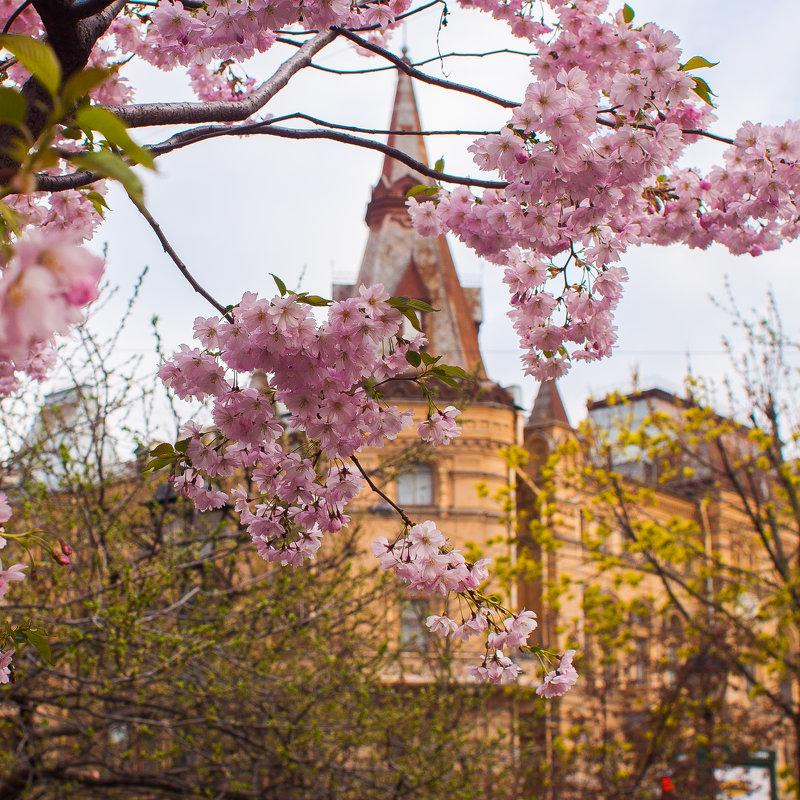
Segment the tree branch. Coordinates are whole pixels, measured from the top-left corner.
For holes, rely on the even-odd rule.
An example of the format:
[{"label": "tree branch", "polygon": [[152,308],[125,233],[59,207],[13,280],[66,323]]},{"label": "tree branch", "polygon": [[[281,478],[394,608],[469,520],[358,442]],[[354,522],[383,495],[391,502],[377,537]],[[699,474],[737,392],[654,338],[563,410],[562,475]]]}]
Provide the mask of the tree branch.
[{"label": "tree branch", "polygon": [[413,527],[414,523],[407,515],[403,509],[383,492],[371,478],[365,470],[355,455],[351,455],[351,460],[354,464],[359,472],[364,478],[372,491],[377,494],[396,511],[404,523],[409,527]]},{"label": "tree branch", "polygon": [[[78,20],[85,19],[101,12],[109,6],[115,0],[76,0],[78,1],[66,6],[63,11],[64,15],[67,19]],[[200,9],[204,4],[199,0],[179,0],[184,8],[193,9]],[[132,4],[139,4],[132,0],[126,0]]]},{"label": "tree branch", "polygon": [[422,72],[389,51],[366,40],[345,28],[333,27],[338,33],[362,47],[381,56],[392,63],[399,69],[412,77],[429,84],[471,95],[506,108],[514,108],[520,105],[520,102],[505,99],[473,87],[434,77]]},{"label": "tree branch", "polygon": [[191,274],[188,268],[178,255],[167,239],[160,226],[145,207],[137,203],[133,204],[148,223],[158,238],[164,250],[178,268],[192,288],[213,306],[228,321],[233,322],[233,318],[229,311],[199,284]]},{"label": "tree branch", "polygon": [[339,124],[323,120],[301,112],[295,112],[277,117],[272,117],[267,121],[272,124],[293,119],[300,119],[308,121],[314,124],[338,130],[375,135],[419,135],[423,136],[446,135],[457,135],[486,136],[499,131],[475,130],[416,130],[370,129]]},{"label": "tree branch", "polygon": [[240,126],[217,126],[197,129],[179,133],[162,143],[150,146],[149,150],[157,156],[206,139],[224,136],[261,134],[293,139],[326,139],[378,151],[412,168],[423,176],[453,184],[495,189],[502,189],[509,185],[505,182],[477,179],[441,173],[414,159],[398,149],[382,143],[327,129],[292,129],[273,126],[269,120]]},{"label": "tree branch", "polygon": [[339,30],[331,29],[318,34],[304,43],[291,57],[281,64],[274,74],[259,86],[247,97],[241,100],[225,101],[171,103],[155,103],[113,107],[108,108],[130,127],[140,127],[218,122],[234,122],[246,119],[264,107],[289,81],[300,70],[310,65],[312,57],[337,38]]}]

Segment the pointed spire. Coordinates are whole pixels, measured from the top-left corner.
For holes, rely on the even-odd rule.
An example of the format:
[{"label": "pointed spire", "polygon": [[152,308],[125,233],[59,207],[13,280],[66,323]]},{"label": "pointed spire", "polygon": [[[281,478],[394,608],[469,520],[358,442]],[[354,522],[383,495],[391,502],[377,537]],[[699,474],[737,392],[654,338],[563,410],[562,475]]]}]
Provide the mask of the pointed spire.
[{"label": "pointed spire", "polygon": [[[423,238],[412,228],[406,205],[406,192],[414,185],[430,182],[411,168],[387,156],[367,209],[366,220],[370,231],[356,285],[382,283],[392,295],[403,295],[426,301],[439,310],[435,313],[426,315],[422,322],[431,352],[441,355],[444,363],[460,366],[470,371],[482,363],[478,342],[478,330],[481,320],[480,290],[462,288],[445,237]],[[428,158],[423,137],[418,133],[422,128],[411,78],[406,73],[399,72],[390,125],[388,145],[427,165]],[[334,297],[338,299],[352,294],[354,286],[334,286]],[[478,375],[486,377],[482,365]]]},{"label": "pointed spire", "polygon": [[[379,181],[373,190],[372,198],[367,210],[366,221],[370,228],[379,225],[387,214],[395,215],[399,220],[408,224],[408,215],[405,205],[406,193],[412,186],[431,181],[407,165],[388,156],[385,156]],[[387,145],[423,164],[428,164],[428,158],[423,136],[417,132],[405,136],[397,131],[422,131],[421,122],[411,79],[405,72],[399,72],[389,131]]]},{"label": "pointed spire", "polygon": [[541,383],[531,412],[525,426],[526,429],[555,425],[563,426],[570,428],[569,420],[555,380],[548,380]]}]

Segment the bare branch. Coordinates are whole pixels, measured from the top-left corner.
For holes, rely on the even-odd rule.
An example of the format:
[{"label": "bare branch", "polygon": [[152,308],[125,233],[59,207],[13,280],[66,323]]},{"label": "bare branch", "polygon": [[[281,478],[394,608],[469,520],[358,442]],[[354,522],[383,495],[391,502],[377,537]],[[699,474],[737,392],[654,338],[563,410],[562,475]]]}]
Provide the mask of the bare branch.
[{"label": "bare branch", "polygon": [[[482,58],[499,54],[506,54],[519,55],[529,58],[536,54],[504,48],[490,51],[469,53],[452,52],[435,56],[419,61],[411,62],[411,66],[418,68],[427,64],[450,58]],[[360,75],[393,70],[397,67],[393,65],[360,69],[338,69],[313,63],[309,65],[314,69],[325,72],[342,75]],[[277,42],[299,46],[295,42],[278,37]]]},{"label": "bare branch", "polygon": [[160,144],[149,146],[149,150],[155,155],[161,155],[176,149],[207,139],[233,135],[237,136],[259,134],[294,139],[326,139],[377,151],[405,164],[424,176],[447,183],[485,188],[502,189],[509,185],[505,182],[470,178],[439,172],[425,164],[414,159],[398,149],[379,142],[328,129],[289,129],[275,126],[268,121],[237,126],[212,126],[181,132]]},{"label": "bare branch", "polygon": [[[109,6],[113,0],[77,0],[77,1],[65,7],[63,13],[67,19],[78,20],[85,19],[99,13]],[[201,8],[204,4],[198,0],[179,0],[184,8],[195,9]],[[129,4],[137,5],[141,4],[133,0],[128,0]]]},{"label": "bare branch", "polygon": [[[732,145],[735,141],[731,138],[719,135],[700,129],[682,129],[683,135],[695,135]],[[618,127],[617,123],[597,116],[596,119],[597,124],[605,127],[614,128]],[[634,127],[651,132],[656,132],[655,126],[644,124],[638,124]],[[603,109],[597,113],[613,113],[607,109]]]},{"label": "bare branch", "polygon": [[397,130],[387,129],[370,129],[339,124],[323,120],[301,112],[295,112],[270,119],[268,123],[273,124],[292,119],[300,119],[308,121],[314,124],[338,130],[343,130],[355,133],[378,135],[419,135],[424,136],[447,135],[458,135],[485,136],[499,131],[475,130],[411,130],[401,129]]},{"label": "bare branch", "polygon": [[242,100],[228,101],[166,103],[155,103],[113,107],[108,108],[130,127],[140,127],[240,121],[246,119],[264,107],[289,81],[300,70],[310,65],[312,57],[337,38],[339,30],[331,29],[318,34],[304,43],[295,54],[281,64],[274,74]]},{"label": "bare branch", "polygon": [[154,231],[165,252],[173,261],[192,288],[206,300],[229,321],[233,323],[233,318],[229,311],[199,284],[191,274],[188,268],[178,255],[167,239],[160,226],[145,207],[138,203],[134,203],[137,209]]},{"label": "bare branch", "polygon": [[429,84],[471,95],[506,108],[514,108],[520,105],[519,101],[508,100],[469,86],[442,79],[436,78],[420,71],[386,49],[374,44],[346,29],[337,27],[331,29],[362,47],[381,56],[392,63],[399,69],[412,77]]}]

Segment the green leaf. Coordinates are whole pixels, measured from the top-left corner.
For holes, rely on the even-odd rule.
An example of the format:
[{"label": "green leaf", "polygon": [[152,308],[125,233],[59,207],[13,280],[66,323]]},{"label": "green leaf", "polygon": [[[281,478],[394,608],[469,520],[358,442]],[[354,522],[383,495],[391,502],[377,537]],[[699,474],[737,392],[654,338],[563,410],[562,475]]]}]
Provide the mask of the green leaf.
[{"label": "green leaf", "polygon": [[38,629],[28,629],[23,632],[28,642],[35,647],[41,657],[47,664],[52,665],[53,663],[51,648],[44,632]]},{"label": "green leaf", "polygon": [[398,310],[407,318],[414,329],[421,332],[421,325],[419,320],[416,314],[412,309],[406,308],[399,308]]},{"label": "green leaf", "polygon": [[274,273],[269,273],[275,282],[278,289],[282,297],[287,294],[287,289],[285,283],[278,277]]},{"label": "green leaf", "polygon": [[146,464],[143,470],[143,473],[151,472],[155,472],[173,464],[174,462],[174,458],[154,458]]},{"label": "green leaf", "polygon": [[461,388],[458,382],[452,377],[448,375],[439,373],[434,370],[434,372],[436,379],[455,389],[459,389]]},{"label": "green leaf", "polygon": [[700,56],[693,56],[684,64],[680,65],[679,70],[686,71],[702,68],[710,68],[716,66],[720,62],[711,62]]},{"label": "green leaf", "polygon": [[116,115],[104,108],[97,106],[86,106],[79,109],[75,115],[75,122],[82,129],[86,131],[98,131],[103,134],[107,141],[118,148],[133,161],[144,165],[151,169],[155,167],[153,156],[150,152],[136,143],[129,135],[125,124]]},{"label": "green leaf", "polygon": [[405,308],[411,308],[425,312],[434,312],[438,309],[423,301],[403,296],[389,298],[389,305],[401,311]]},{"label": "green leaf", "polygon": [[423,363],[427,366],[431,366],[435,364],[441,359],[441,356],[434,356],[429,353],[422,351],[424,352],[419,353]]},{"label": "green leaf", "polygon": [[452,365],[442,364],[435,367],[435,372],[441,372],[454,377],[466,380],[471,377],[463,368]]},{"label": "green leaf", "polygon": [[326,307],[331,305],[332,301],[317,295],[310,295],[304,293],[294,296],[297,301],[313,306],[320,307]]},{"label": "green leaf", "polygon": [[435,163],[434,168],[435,171],[440,173],[444,171],[444,164],[445,166],[444,157],[438,159]]},{"label": "green leaf", "polygon": [[8,123],[19,127],[24,123],[27,104],[25,97],[17,91],[8,87],[0,87],[0,122]]},{"label": "green leaf", "polygon": [[53,49],[43,41],[25,36],[13,34],[0,35],[0,46],[9,51],[42,85],[54,98],[57,93],[61,82],[61,68],[60,63]]},{"label": "green leaf", "polygon": [[693,91],[703,100],[712,107],[714,107],[711,97],[716,95],[711,91],[709,86],[706,81],[701,78],[693,77],[693,80],[695,84]]},{"label": "green leaf", "polygon": [[144,201],[143,188],[140,180],[121,156],[107,151],[99,151],[88,153],[82,153],[70,156],[70,161],[76,165],[118,181],[125,189],[132,201],[138,205],[142,205]]},{"label": "green leaf", "polygon": [[111,74],[112,70],[96,67],[90,67],[72,75],[65,83],[61,95],[62,105],[66,111],[70,110],[85,96],[93,89],[101,84]]},{"label": "green leaf", "polygon": [[174,455],[175,451],[172,445],[173,444],[165,443],[160,444],[150,451],[150,455],[156,458],[163,458]]},{"label": "green leaf", "polygon": [[417,368],[421,365],[421,356],[419,352],[409,350],[406,354],[406,359],[409,364],[414,367]]},{"label": "green leaf", "polygon": [[631,6],[626,4],[623,8],[623,19],[625,23],[629,24],[633,21],[635,13]]},{"label": "green leaf", "polygon": [[419,194],[426,193],[430,187],[424,184],[417,184],[408,189],[405,195],[406,197],[410,197],[415,196]]},{"label": "green leaf", "polygon": [[178,440],[175,444],[175,451],[180,453],[185,454],[188,448],[189,443],[191,442],[191,438],[186,438],[188,439]]},{"label": "green leaf", "polygon": [[96,211],[101,217],[104,216],[104,210],[109,208],[103,196],[96,192],[90,190],[85,196],[92,204]]}]

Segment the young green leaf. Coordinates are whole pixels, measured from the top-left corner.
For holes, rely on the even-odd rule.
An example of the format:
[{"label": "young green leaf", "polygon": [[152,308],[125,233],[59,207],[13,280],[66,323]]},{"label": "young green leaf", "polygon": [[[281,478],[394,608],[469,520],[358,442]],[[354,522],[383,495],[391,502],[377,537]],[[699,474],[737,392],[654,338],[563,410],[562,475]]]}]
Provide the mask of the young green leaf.
[{"label": "young green leaf", "polygon": [[435,162],[434,169],[435,171],[440,173],[444,171],[444,164],[445,166],[444,158],[440,158]]},{"label": "young green leaf", "polygon": [[693,56],[684,64],[680,65],[679,69],[683,71],[688,71],[700,68],[710,68],[716,66],[720,62],[711,62],[700,56]]},{"label": "young green leaf", "polygon": [[110,75],[113,70],[97,67],[89,67],[69,77],[65,83],[61,93],[62,107],[68,112],[84,97],[93,89],[100,85]]},{"label": "young green leaf", "polygon": [[126,126],[118,117],[108,110],[98,106],[86,106],[79,109],[75,115],[75,122],[82,129],[86,131],[97,131],[103,134],[107,141],[118,148],[133,161],[149,168],[155,168],[153,156],[149,151],[139,145],[129,136]]},{"label": "young green leaf", "polygon": [[406,359],[409,364],[415,368],[419,367],[421,363],[421,358],[420,353],[410,350],[406,354]]},{"label": "young green leaf", "polygon": [[295,299],[299,302],[318,307],[326,307],[331,305],[332,301],[320,296],[303,293],[295,296]]},{"label": "young green leaf", "polygon": [[175,451],[172,444],[168,443],[161,443],[149,452],[150,455],[156,458],[163,458],[174,455]]},{"label": "young green leaf", "polygon": [[406,197],[410,197],[418,195],[418,194],[427,193],[430,187],[424,184],[417,184],[408,189],[405,195]]},{"label": "young green leaf", "polygon": [[281,296],[285,296],[287,293],[287,288],[285,284],[279,277],[272,273],[270,274],[276,284]]},{"label": "young green leaf", "polygon": [[635,15],[634,11],[629,4],[625,4],[623,8],[623,19],[625,23],[630,24],[633,20]]},{"label": "young green leaf", "polygon": [[715,107],[710,97],[715,96],[706,81],[701,78],[693,76],[694,86],[693,91],[703,100],[712,107]]},{"label": "young green leaf", "polygon": [[53,49],[43,41],[26,36],[14,34],[2,34],[0,38],[0,46],[9,51],[42,85],[54,98],[57,93],[61,82],[61,65]]},{"label": "young green leaf", "polygon": [[92,204],[96,211],[101,217],[104,216],[104,210],[109,208],[103,196],[96,192],[90,190],[85,196]]},{"label": "young green leaf", "polygon": [[413,328],[421,333],[421,325],[419,320],[415,311],[407,307],[399,308],[398,309],[409,321]]},{"label": "young green leaf", "polygon": [[388,304],[400,311],[404,308],[411,308],[425,312],[433,312],[438,310],[424,301],[404,296],[397,296],[389,299]]},{"label": "young green leaf", "polygon": [[143,188],[140,180],[121,156],[107,151],[99,151],[88,153],[81,153],[70,156],[70,161],[78,166],[118,181],[125,189],[132,201],[138,205],[142,205],[144,201]]},{"label": "young green leaf", "polygon": [[7,123],[19,127],[24,123],[27,106],[27,102],[24,96],[20,92],[8,87],[0,87],[0,122]]},{"label": "young green leaf", "polygon": [[35,647],[41,657],[47,664],[52,665],[53,663],[51,648],[44,632],[39,629],[30,628],[23,631],[25,637],[29,643]]}]

